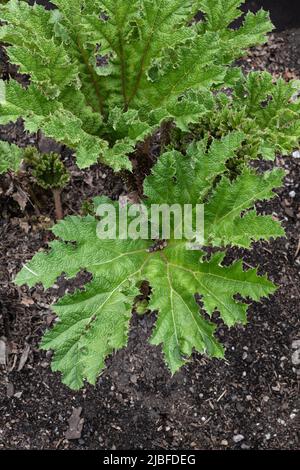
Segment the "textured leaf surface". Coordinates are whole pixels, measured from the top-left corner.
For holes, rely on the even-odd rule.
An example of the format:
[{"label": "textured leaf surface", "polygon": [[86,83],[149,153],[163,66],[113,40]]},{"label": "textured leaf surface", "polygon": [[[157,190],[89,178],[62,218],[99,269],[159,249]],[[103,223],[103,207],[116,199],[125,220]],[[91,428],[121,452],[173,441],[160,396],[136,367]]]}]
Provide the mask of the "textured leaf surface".
[{"label": "textured leaf surface", "polygon": [[[54,307],[59,320],[45,336],[41,347],[54,350],[53,370],[62,371],[64,383],[78,390],[86,380],[93,384],[104,366],[106,356],[126,345],[132,307],[142,281],[148,281],[151,287],[149,308],[157,312],[157,320],[150,343],[162,346],[166,363],[173,374],[189,359],[194,350],[218,358],[223,357],[223,348],[214,335],[217,325],[207,320],[200,310],[195,295],[200,295],[203,308],[210,317],[217,310],[228,327],[245,322],[248,305],[242,299],[256,301],[273,293],[276,287],[264,276],[258,276],[256,269],[245,270],[241,260],[227,266],[223,266],[224,253],[217,253],[207,260],[203,251],[191,251],[186,249],[186,240],[175,240],[171,237],[165,249],[157,252],[151,249],[153,242],[149,240],[100,240],[97,236],[97,219],[92,216],[84,217],[68,217],[53,228],[57,240],[51,242],[49,253],[38,253],[22,270],[15,281],[20,285],[25,283],[32,286],[40,282],[47,288],[53,285],[62,273],[69,278],[73,278],[84,269],[92,274],[92,280],[84,289],[62,298]],[[226,244],[249,247],[253,240],[266,239],[283,235],[280,225],[268,217],[258,216],[252,208],[256,201],[274,197],[273,189],[281,184],[282,172],[277,170],[261,175],[249,170],[243,172],[235,181],[231,182],[222,174],[226,160],[230,159],[243,136],[236,132],[218,142],[213,142],[209,148],[204,143],[191,147],[185,156],[178,152],[167,152],[161,156],[145,183],[145,193],[147,204],[164,203],[194,204],[206,201],[207,208],[206,221],[208,229],[206,236],[206,246],[222,246]],[[109,202],[106,198],[95,199],[95,206]]]},{"label": "textured leaf surface", "polygon": [[[273,189],[277,187],[281,186],[284,173],[282,170],[275,170],[266,173],[262,176],[257,175],[253,170],[245,169],[241,175],[232,183],[224,176],[215,190],[205,208],[205,221],[206,239],[211,241],[214,246],[220,246],[230,244],[234,244],[249,248],[253,240],[258,240],[262,238],[267,226],[271,230],[269,237],[274,233],[274,227],[276,237],[284,235],[280,226],[275,222],[271,225],[270,218],[262,217],[256,217],[254,212],[248,213],[241,219],[240,215],[242,211],[250,209],[256,201],[268,200],[274,197]],[[245,227],[248,221],[249,226]]]},{"label": "textured leaf surface", "polygon": [[[75,152],[79,167],[86,167],[100,159],[117,171],[131,168],[127,155],[133,152],[137,144],[158,129],[162,121],[172,118],[183,131],[205,112],[207,103],[201,101],[200,95],[211,89],[234,82],[236,78],[230,66],[237,57],[241,56],[247,47],[264,41],[271,25],[266,14],[248,15],[239,31],[230,28],[232,20],[241,14],[239,7],[241,1],[224,0],[216,2],[193,0],[78,0],[71,2],[60,0],[55,1],[56,9],[47,12],[41,5],[11,0],[0,8],[0,40],[5,43],[10,61],[19,67],[20,72],[30,76],[30,84],[25,90],[15,83],[8,84],[6,88],[6,99],[0,103],[1,122],[4,124],[22,117],[28,130],[40,129],[48,136],[67,145]],[[198,24],[192,19],[199,8],[205,15],[205,20]],[[117,112],[125,114],[122,119],[115,119]]]},{"label": "textured leaf surface", "polygon": [[23,157],[23,152],[20,148],[13,144],[8,144],[10,143],[0,141],[0,174],[7,172],[8,170],[17,171],[19,168],[21,161]]},{"label": "textured leaf surface", "polygon": [[223,357],[222,348],[212,335],[215,328],[201,317],[194,296],[196,292],[201,295],[205,310],[211,315],[217,310],[226,324],[231,326],[237,323],[246,323],[246,315],[247,305],[235,300],[234,296],[239,293],[245,298],[256,300],[273,292],[274,288],[268,280],[257,276],[256,270],[243,271],[242,263],[238,262],[226,268],[220,265],[224,255],[220,254],[216,255],[208,262],[200,262],[199,253],[189,251],[177,247],[177,249],[168,248],[163,256],[157,255],[149,263],[146,269],[146,276],[153,288],[153,293],[150,304],[150,308],[160,311],[155,329],[150,342],[157,345],[162,343],[166,361],[170,369],[174,374],[185,362],[185,358],[190,356],[194,349],[213,357]]}]

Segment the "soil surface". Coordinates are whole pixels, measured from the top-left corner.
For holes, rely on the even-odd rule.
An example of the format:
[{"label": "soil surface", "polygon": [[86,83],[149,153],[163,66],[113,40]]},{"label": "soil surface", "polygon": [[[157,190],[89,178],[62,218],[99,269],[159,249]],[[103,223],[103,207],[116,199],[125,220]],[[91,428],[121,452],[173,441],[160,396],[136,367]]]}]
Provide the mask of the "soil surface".
[{"label": "soil surface", "polygon": [[[299,449],[299,383],[300,369],[297,363],[300,335],[299,303],[300,298],[300,159],[298,153],[276,162],[287,170],[285,185],[272,202],[258,206],[262,212],[272,214],[282,220],[288,237],[268,244],[258,243],[251,252],[233,250],[229,255],[230,260],[243,255],[246,266],[259,265],[280,288],[272,298],[251,306],[248,326],[229,330],[222,325],[217,332],[227,347],[226,361],[212,361],[198,355],[174,377],[170,376],[163,362],[161,350],[147,344],[156,315],[133,317],[128,348],[117,353],[107,361],[108,367],[99,379],[96,387],[87,387],[76,394],[61,384],[59,375],[50,371],[51,354],[39,351],[38,344],[43,333],[55,320],[49,306],[58,297],[75,285],[62,279],[47,293],[39,286],[32,289],[15,287],[11,281],[22,266],[37,250],[45,247],[51,236],[47,229],[53,222],[53,204],[51,194],[43,192],[34,199],[27,178],[14,178],[10,175],[1,178],[0,193],[0,360],[0,448],[9,449],[270,449]],[[123,182],[108,169],[98,164],[83,173],[77,170],[68,150],[59,148],[67,165],[72,172],[72,178],[63,195],[63,205],[67,214],[78,213],[84,201],[96,194],[105,194],[117,198],[126,191]],[[267,69],[288,79],[300,76],[300,58],[299,53],[300,29],[272,35],[267,46],[254,49],[243,64],[246,69]],[[0,128],[0,137],[21,144],[36,143],[43,151],[53,147],[53,143],[42,137],[26,135],[20,123]]]}]

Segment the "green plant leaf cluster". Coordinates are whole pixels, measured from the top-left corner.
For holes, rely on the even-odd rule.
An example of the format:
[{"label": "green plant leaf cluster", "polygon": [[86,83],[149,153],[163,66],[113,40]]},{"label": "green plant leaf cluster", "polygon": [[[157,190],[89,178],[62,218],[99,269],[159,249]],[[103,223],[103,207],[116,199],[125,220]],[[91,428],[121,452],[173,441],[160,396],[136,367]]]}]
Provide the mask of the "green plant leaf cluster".
[{"label": "green plant leaf cluster", "polygon": [[[0,123],[4,124],[22,117],[26,127],[31,133],[41,129],[45,135],[65,144],[75,151],[79,168],[87,167],[100,159],[117,171],[132,168],[127,155],[133,152],[137,144],[159,127],[162,121],[172,119],[180,127],[186,126],[200,117],[206,110],[202,98],[206,91],[235,83],[240,72],[231,66],[236,59],[242,56],[247,48],[265,41],[266,35],[272,28],[267,12],[259,11],[256,15],[248,12],[240,29],[232,29],[231,23],[241,15],[241,0],[76,0],[55,0],[56,9],[47,12],[41,5],[30,6],[25,2],[11,0],[0,8],[0,40],[8,45],[6,49],[11,63],[18,65],[20,72],[30,76],[30,84],[26,89],[13,80],[5,84],[5,98],[0,105]],[[203,14],[203,20],[198,23],[193,20],[199,9]]]},{"label": "green plant leaf cluster", "polygon": [[[253,241],[283,236],[284,232],[280,225],[269,216],[259,216],[253,207],[256,201],[269,199],[275,196],[273,189],[282,184],[283,171],[276,169],[261,175],[246,168],[236,180],[231,181],[222,173],[227,159],[233,155],[243,136],[237,132],[218,141],[214,141],[209,150],[205,150],[206,145],[192,146],[185,156],[177,151],[166,152],[161,156],[144,185],[145,201],[148,205],[158,203],[196,204],[206,202],[205,219],[205,246],[217,248],[215,254],[207,259],[204,248],[194,252],[186,249],[186,240],[176,240],[171,237],[163,251],[151,251],[151,240],[100,240],[97,236],[97,218],[91,215],[84,217],[68,217],[52,229],[57,239],[50,243],[50,252],[37,254],[21,271],[16,280],[19,285],[26,284],[33,286],[41,281],[46,288],[51,287],[63,272],[70,279],[85,268],[93,277],[84,289],[63,297],[53,308],[60,320],[43,338],[42,348],[55,350],[52,369],[63,373],[63,382],[75,390],[82,387],[85,380],[94,384],[105,363],[106,357],[127,344],[132,309],[142,281],[146,281],[152,286],[148,308],[157,312],[157,319],[150,342],[155,345],[162,345],[165,360],[171,372],[175,373],[190,357],[194,350],[216,358],[222,358],[225,350],[215,336],[216,325],[204,315],[204,311],[211,317],[217,310],[226,325],[245,324],[249,299],[256,301],[273,293],[276,287],[264,276],[259,276],[256,269],[244,269],[242,261],[238,261],[228,266],[223,264],[225,254],[223,247],[228,245],[250,247]],[[200,311],[195,294],[200,295],[204,308]],[[107,198],[96,198],[95,206],[107,202]]]}]

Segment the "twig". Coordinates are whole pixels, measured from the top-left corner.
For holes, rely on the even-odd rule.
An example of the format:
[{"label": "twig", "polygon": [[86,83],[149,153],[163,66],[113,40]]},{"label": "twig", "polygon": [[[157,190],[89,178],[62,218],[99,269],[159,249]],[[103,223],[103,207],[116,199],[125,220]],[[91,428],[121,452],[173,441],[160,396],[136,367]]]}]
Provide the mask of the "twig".
[{"label": "twig", "polygon": [[53,194],[55,206],[55,210],[56,220],[62,220],[63,218],[63,212],[61,200],[61,190],[59,189],[53,189]]}]

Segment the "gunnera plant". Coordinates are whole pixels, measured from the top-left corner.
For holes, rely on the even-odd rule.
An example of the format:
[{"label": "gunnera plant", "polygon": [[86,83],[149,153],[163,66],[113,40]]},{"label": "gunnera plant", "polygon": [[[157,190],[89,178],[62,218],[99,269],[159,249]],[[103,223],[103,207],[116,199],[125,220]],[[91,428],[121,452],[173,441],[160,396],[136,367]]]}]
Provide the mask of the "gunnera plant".
[{"label": "gunnera plant", "polygon": [[[120,205],[102,196],[94,199],[94,214],[67,217],[52,228],[56,239],[50,243],[49,252],[37,253],[16,277],[17,284],[33,286],[40,282],[49,289],[63,273],[68,278],[75,278],[83,269],[91,274],[92,280],[81,289],[60,299],[53,308],[59,319],[52,329],[45,334],[40,347],[54,351],[52,369],[62,373],[63,382],[73,389],[81,388],[86,381],[94,385],[105,364],[106,357],[126,345],[133,307],[141,314],[150,310],[158,314],[150,342],[155,345],[161,345],[168,368],[174,373],[189,360],[194,351],[219,359],[224,356],[224,348],[215,335],[216,325],[213,314],[217,312],[228,327],[246,323],[249,303],[271,295],[277,287],[255,269],[245,269],[242,259],[225,265],[224,258],[229,247],[251,248],[252,242],[284,236],[284,230],[272,216],[258,215],[254,203],[273,198],[285,174],[279,169],[259,173],[247,163],[250,159],[260,157],[268,158],[294,145],[298,121],[298,106],[294,84],[275,83],[261,75],[262,89],[251,85],[256,76],[243,77],[240,69],[231,64],[249,47],[264,40],[271,27],[267,13],[247,14],[240,29],[231,28],[232,22],[240,16],[239,0],[162,1],[76,1],[56,0],[57,9],[51,12],[12,1],[2,11],[2,40],[11,45],[7,48],[10,60],[31,76],[31,85],[26,89],[13,82],[6,84],[6,97],[1,107],[2,121],[12,120],[21,115],[30,130],[42,129],[45,134],[74,148],[79,166],[87,166],[100,158],[117,170],[130,167],[127,155],[134,151],[137,142],[142,141],[164,122],[171,122],[182,133],[159,158],[144,182],[142,199],[139,204],[128,203],[128,227],[121,226],[122,210]],[[177,237],[178,220],[171,216],[168,237],[162,236],[164,221],[160,216],[155,232],[141,227],[145,213],[155,207],[167,206],[171,212],[189,207],[195,212],[204,205],[203,232],[183,233]],[[106,221],[105,211],[115,213],[112,236],[99,237],[99,229]],[[243,161],[235,174],[228,174],[229,162]],[[149,287],[147,298],[140,303],[140,288],[146,282]],[[193,17],[199,9],[204,18],[198,24]],[[129,237],[127,228],[134,228],[135,237]]]}]

